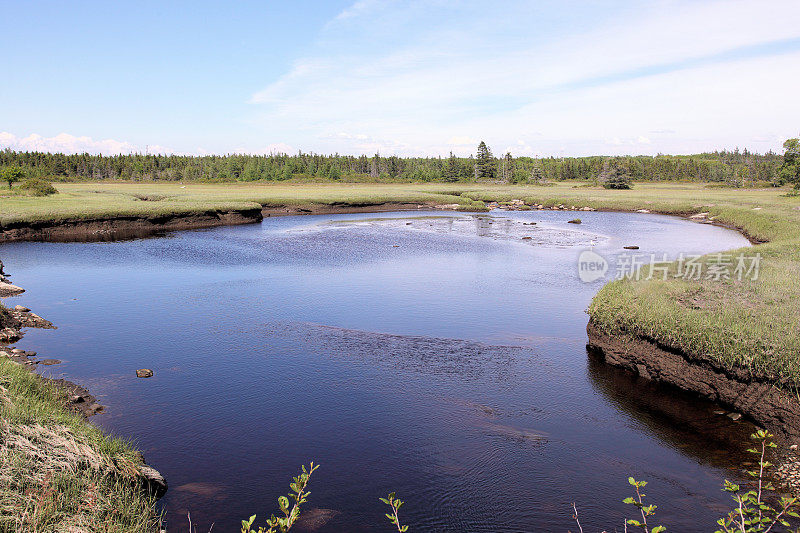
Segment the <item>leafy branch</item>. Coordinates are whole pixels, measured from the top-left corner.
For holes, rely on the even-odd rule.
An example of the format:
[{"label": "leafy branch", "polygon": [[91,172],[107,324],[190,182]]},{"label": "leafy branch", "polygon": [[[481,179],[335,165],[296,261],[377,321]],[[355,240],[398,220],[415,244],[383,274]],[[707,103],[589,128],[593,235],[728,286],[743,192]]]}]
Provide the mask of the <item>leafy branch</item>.
[{"label": "leafy branch", "polygon": [[[303,464],[301,474],[293,478],[293,482],[290,485],[290,492],[288,497],[283,495],[278,498],[278,505],[283,515],[278,517],[273,515],[265,522],[269,528],[259,527],[258,531],[251,529],[257,515],[253,515],[247,520],[243,520],[241,526],[241,533],[287,533],[300,516],[300,506],[306,502],[310,492],[306,490],[311,474],[320,466],[314,464],[312,460],[308,468]],[[290,509],[290,497],[295,502]]]},{"label": "leafy branch", "polygon": [[384,514],[392,524],[396,526],[398,532],[403,533],[409,530],[409,525],[401,525],[398,514],[398,509],[402,506],[404,502],[396,497],[394,492],[388,494],[388,498],[379,498],[379,500],[391,507],[391,512]]}]

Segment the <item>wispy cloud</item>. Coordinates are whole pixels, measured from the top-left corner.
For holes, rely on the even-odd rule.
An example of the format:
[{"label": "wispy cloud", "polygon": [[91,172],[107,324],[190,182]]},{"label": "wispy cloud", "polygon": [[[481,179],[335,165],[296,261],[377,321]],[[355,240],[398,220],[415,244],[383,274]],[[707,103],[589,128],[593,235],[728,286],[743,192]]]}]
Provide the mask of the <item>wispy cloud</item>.
[{"label": "wispy cloud", "polygon": [[[540,2],[503,2],[491,10],[479,2],[399,2],[371,0],[354,3],[328,24],[317,52],[297,61],[290,71],[250,98],[264,110],[263,120],[301,145],[311,135],[320,140],[320,149],[344,151],[373,149],[442,154],[452,150],[463,153],[474,148],[459,141],[480,139],[521,152],[532,148],[543,153],[694,151],[734,143],[754,143],[753,149],[775,148],[774,144],[755,140],[792,134],[800,122],[800,110],[775,107],[775,101],[791,100],[794,87],[800,86],[800,3],[786,0],[738,1],[657,1],[621,8],[610,3],[586,3],[565,13],[563,5]],[[335,135],[342,131],[358,131],[379,143]],[[650,137],[652,130],[672,130],[675,135]],[[516,143],[535,136],[535,143]]]}]

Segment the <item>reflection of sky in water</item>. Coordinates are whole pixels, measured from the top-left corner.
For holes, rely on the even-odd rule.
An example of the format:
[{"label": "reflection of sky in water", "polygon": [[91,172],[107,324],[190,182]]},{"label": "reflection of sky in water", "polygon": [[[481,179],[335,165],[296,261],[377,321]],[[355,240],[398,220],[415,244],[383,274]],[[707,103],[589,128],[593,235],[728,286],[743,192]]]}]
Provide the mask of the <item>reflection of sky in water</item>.
[{"label": "reflection of sky in water", "polygon": [[558,227],[544,223],[508,218],[501,215],[468,214],[468,215],[434,216],[414,216],[395,218],[378,218],[330,221],[298,228],[292,231],[311,232],[320,232],[336,230],[344,230],[364,232],[388,232],[418,231],[449,234],[465,238],[478,237],[522,242],[528,245],[563,247],[581,246],[586,247],[597,245],[608,240],[607,236],[579,229],[577,225],[570,227]]},{"label": "reflection of sky in water", "polygon": [[[712,527],[718,511],[704,507],[729,503],[718,487],[731,443],[702,437],[698,428],[739,427],[725,417],[709,418],[708,404],[640,384],[586,360],[586,308],[601,283],[584,284],[577,281],[576,256],[588,246],[611,259],[626,245],[639,245],[641,253],[708,252],[746,246],[746,239],[731,231],[655,215],[530,211],[481,213],[394,213],[267,218],[262,224],[176,233],[165,238],[91,244],[15,243],[0,247],[8,272],[28,292],[15,300],[57,324],[58,330],[31,330],[19,346],[65,362],[39,371],[85,383],[109,409],[93,421],[136,442],[174,488],[164,500],[171,531],[184,531],[186,510],[201,530],[231,531],[242,517],[273,512],[273,503],[299,465],[313,459],[323,465],[313,482],[311,505],[341,512],[326,531],[385,531],[378,496],[394,490],[408,502],[407,519],[418,531],[564,531],[572,527],[570,502],[577,502],[591,530],[600,530],[623,516],[628,474],[650,480],[663,522],[675,531],[689,531],[695,519]],[[153,368],[154,378],[136,379],[134,369]],[[567,224],[578,215],[584,224]]]}]

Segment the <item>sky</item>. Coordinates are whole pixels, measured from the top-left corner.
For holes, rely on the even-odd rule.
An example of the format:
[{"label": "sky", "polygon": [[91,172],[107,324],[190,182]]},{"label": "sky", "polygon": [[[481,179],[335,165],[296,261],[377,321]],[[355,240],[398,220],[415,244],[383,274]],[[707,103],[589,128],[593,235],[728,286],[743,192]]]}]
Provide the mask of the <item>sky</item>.
[{"label": "sky", "polygon": [[109,154],[134,152],[196,154],[303,152],[408,156],[470,154],[483,139],[497,155],[510,151],[515,156],[559,156],[688,153],[735,147],[780,152],[783,141],[800,133],[800,1],[794,0],[600,0],[590,1],[322,0],[211,2],[62,2],[0,0],[0,50],[4,51],[0,81],[0,148]]}]

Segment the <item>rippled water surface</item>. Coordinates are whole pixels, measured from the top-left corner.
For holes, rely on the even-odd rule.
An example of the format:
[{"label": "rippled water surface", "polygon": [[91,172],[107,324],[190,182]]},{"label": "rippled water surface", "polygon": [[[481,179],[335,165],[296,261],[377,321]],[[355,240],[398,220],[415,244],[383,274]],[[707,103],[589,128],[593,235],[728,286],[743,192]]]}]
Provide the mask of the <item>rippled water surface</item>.
[{"label": "rippled water surface", "polygon": [[[276,511],[276,499],[302,464],[312,460],[323,465],[314,476],[307,520],[297,531],[388,531],[379,497],[392,490],[408,502],[401,512],[414,531],[565,531],[571,527],[572,502],[576,502],[585,529],[621,528],[628,474],[650,480],[648,495],[658,504],[661,521],[673,531],[708,530],[729,502],[718,487],[724,476],[737,476],[729,468],[747,428],[713,412],[714,406],[612,369],[586,355],[586,308],[603,281],[585,285],[577,279],[578,253],[590,247],[610,260],[612,276],[616,257],[625,245],[640,245],[639,254],[719,251],[748,245],[743,237],[726,229],[653,215],[581,212],[582,225],[567,224],[575,212],[494,212],[490,214],[398,213],[267,218],[262,224],[177,233],[166,237],[113,243],[16,243],[0,247],[6,268],[27,293],[8,302],[27,305],[56,324],[58,330],[31,330],[19,346],[64,362],[41,371],[86,385],[108,409],[92,419],[107,430],[136,440],[149,462],[166,475],[171,489],[162,501],[170,531],[184,531],[187,510],[200,530],[237,531],[239,520],[255,513],[262,517]],[[137,380],[134,370],[152,367],[155,377]]]}]

